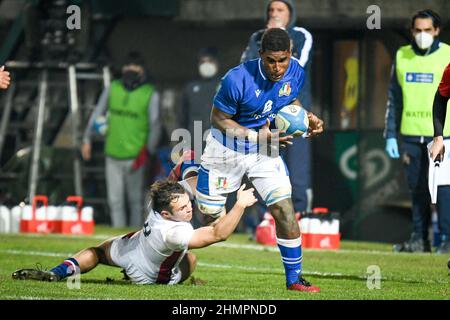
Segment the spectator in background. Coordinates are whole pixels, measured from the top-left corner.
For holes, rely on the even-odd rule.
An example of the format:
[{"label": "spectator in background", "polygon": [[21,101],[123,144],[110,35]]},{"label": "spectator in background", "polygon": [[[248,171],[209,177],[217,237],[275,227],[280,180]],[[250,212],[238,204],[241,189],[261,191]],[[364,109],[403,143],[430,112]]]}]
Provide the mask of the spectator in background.
[{"label": "spectator in background", "polygon": [[159,107],[159,95],[154,86],[148,82],[147,73],[144,61],[138,53],[132,51],[128,56],[128,61],[122,66],[122,78],[112,82],[110,87],[106,88],[102,93],[95,109],[89,120],[83,139],[82,152],[83,159],[87,161],[91,158],[91,147],[90,138],[99,117],[107,113],[107,125],[105,141],[106,169],[106,177],[108,200],[113,227],[123,227],[127,225],[126,218],[126,207],[125,196],[127,196],[130,212],[129,226],[138,227],[142,225],[144,218],[144,199],[143,195],[144,189],[145,164],[149,153],[153,155],[159,142],[160,130]]},{"label": "spectator in background", "polygon": [[6,89],[9,87],[11,78],[10,79],[10,74],[9,72],[4,70],[4,66],[3,66],[1,67],[0,68],[0,89]]},{"label": "spectator in background", "polygon": [[[190,82],[184,87],[182,98],[182,117],[181,126],[189,131],[191,136],[191,144],[190,148],[195,148],[194,140],[194,121],[201,121],[202,135],[200,138],[203,142],[203,133],[210,128],[210,113],[211,103],[220,83],[220,79],[218,75],[219,68],[218,53],[216,48],[212,47],[200,49],[198,56],[198,70],[200,77],[199,79]],[[196,150],[200,155],[202,150]]]},{"label": "spectator in background", "polygon": [[[285,29],[291,39],[292,53],[292,57],[298,59],[300,64],[305,70],[306,75],[304,85],[298,97],[303,107],[309,111],[312,103],[310,74],[313,39],[309,31],[304,28],[295,26],[297,16],[293,0],[273,0],[268,2],[265,19],[266,23],[266,28],[280,28]],[[311,182],[311,142],[307,139],[300,137],[294,139],[293,144],[287,146],[283,157],[287,165],[289,171],[292,188],[292,199],[294,206],[294,210],[297,212],[311,211],[313,193]],[[266,29],[261,29],[251,35],[248,45],[241,58],[241,63],[253,59],[259,58],[259,52],[262,35]]]},{"label": "spectator in background", "polygon": [[[433,131],[432,110],[433,100],[445,67],[450,61],[450,46],[439,41],[441,22],[439,15],[431,10],[421,10],[412,17],[411,30],[413,40],[411,44],[402,47],[397,51],[392,70],[388,98],[386,117],[386,126],[384,134],[386,141],[386,151],[390,157],[396,159],[400,157],[397,138],[402,137],[402,160],[404,164],[408,185],[412,195],[412,211],[413,231],[409,240],[403,243],[394,246],[394,251],[411,252],[430,252],[429,229],[431,217],[431,199],[428,189],[428,154],[427,145],[433,138]],[[441,218],[446,211],[450,210],[450,187],[446,186],[438,188],[437,206],[438,214]],[[450,137],[450,126],[443,131],[444,137]],[[449,239],[442,238],[443,246],[448,245]]]}]

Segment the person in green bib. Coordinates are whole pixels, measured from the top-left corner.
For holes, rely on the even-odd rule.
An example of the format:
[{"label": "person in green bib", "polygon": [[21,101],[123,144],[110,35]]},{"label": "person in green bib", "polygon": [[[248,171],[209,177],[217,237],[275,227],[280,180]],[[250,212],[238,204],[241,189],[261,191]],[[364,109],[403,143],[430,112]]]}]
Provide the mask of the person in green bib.
[{"label": "person in green bib", "polygon": [[[91,159],[91,135],[95,132],[105,135],[106,182],[107,186],[108,203],[110,210],[112,227],[123,227],[127,226],[140,227],[144,220],[144,187],[145,163],[149,153],[155,153],[159,140],[161,127],[159,116],[159,95],[154,86],[148,82],[145,63],[138,53],[132,51],[128,56],[127,61],[122,68],[122,78],[112,81],[110,86],[104,89],[87,125],[83,139],[82,152],[83,159],[87,161]],[[130,213],[127,223],[126,204],[125,199],[127,199]]]},{"label": "person in green bib", "polygon": [[[432,114],[433,99],[446,65],[450,62],[450,46],[440,41],[438,37],[441,30],[441,20],[438,14],[430,10],[421,10],[412,17],[411,30],[413,41],[409,44],[398,49],[393,65],[388,96],[384,136],[386,140],[386,151],[391,158],[400,158],[399,141],[401,141],[401,151],[409,188],[412,196],[412,213],[413,231],[409,240],[401,244],[394,245],[394,251],[411,252],[432,252],[428,234],[431,218],[431,199],[428,189],[428,156],[427,145],[433,138],[434,132]],[[440,186],[438,190],[437,204],[438,216],[450,215],[450,186]],[[448,246],[448,236],[441,234],[441,247]],[[444,137],[450,137],[450,127],[446,127],[444,131]],[[447,231],[450,226],[444,226]],[[436,252],[441,253],[440,248]]]}]

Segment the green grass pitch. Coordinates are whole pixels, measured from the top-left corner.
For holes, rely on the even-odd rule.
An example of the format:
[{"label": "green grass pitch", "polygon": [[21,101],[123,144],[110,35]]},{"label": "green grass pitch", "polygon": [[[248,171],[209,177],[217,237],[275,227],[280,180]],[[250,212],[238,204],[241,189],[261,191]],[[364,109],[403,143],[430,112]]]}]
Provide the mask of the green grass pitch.
[{"label": "green grass pitch", "polygon": [[[160,285],[144,286],[133,285],[123,280],[120,269],[101,265],[90,272],[81,276],[80,289],[69,289],[67,282],[50,283],[12,280],[11,273],[18,268],[33,267],[39,262],[44,268],[50,268],[58,264],[65,258],[83,248],[95,245],[110,236],[125,233],[130,230],[116,230],[98,225],[95,236],[83,236],[0,234],[0,299],[156,299],[181,300],[186,299],[203,300],[207,299],[296,300],[319,299],[405,299],[449,300],[450,279],[447,265],[448,255],[392,253],[390,244],[342,241],[340,251],[309,250],[304,248],[303,259],[304,278],[321,288],[322,292],[316,294],[286,291],[284,284],[284,272],[277,247],[265,247],[250,241],[246,235],[234,234],[228,241],[202,249],[194,251],[198,258],[197,268],[193,277],[204,281],[196,284],[191,278],[181,285],[171,286]],[[367,284],[375,284],[367,279],[372,273],[367,271],[369,266],[376,266],[381,272],[380,288],[369,289]]]}]

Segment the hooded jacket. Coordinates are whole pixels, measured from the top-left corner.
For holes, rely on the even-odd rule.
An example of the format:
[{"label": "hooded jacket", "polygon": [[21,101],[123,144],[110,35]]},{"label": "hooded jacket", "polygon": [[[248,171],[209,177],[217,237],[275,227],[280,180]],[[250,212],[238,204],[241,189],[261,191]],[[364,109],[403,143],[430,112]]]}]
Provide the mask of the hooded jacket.
[{"label": "hooded jacket", "polygon": [[[309,72],[311,63],[313,39],[309,31],[304,28],[295,26],[297,18],[296,10],[293,1],[289,0],[271,0],[267,2],[267,4],[264,19],[266,23],[268,20],[268,15],[269,5],[274,1],[284,2],[290,8],[290,20],[286,28],[286,30],[293,42],[293,46],[292,55],[300,61],[301,66],[305,69],[306,77],[304,86],[299,96],[299,99],[305,108],[309,110],[311,106],[311,89]],[[266,29],[264,28],[253,33],[250,38],[247,46],[241,57],[241,63],[254,59],[259,58],[259,51],[262,37]]]}]

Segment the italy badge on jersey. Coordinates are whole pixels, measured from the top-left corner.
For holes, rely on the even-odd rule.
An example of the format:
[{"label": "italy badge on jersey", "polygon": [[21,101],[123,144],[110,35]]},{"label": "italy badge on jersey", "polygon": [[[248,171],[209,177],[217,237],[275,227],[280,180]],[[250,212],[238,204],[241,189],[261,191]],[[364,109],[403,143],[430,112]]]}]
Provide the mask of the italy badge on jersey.
[{"label": "italy badge on jersey", "polygon": [[287,82],[283,84],[279,91],[279,97],[284,96],[289,96],[291,92],[291,89],[290,82]]},{"label": "italy badge on jersey", "polygon": [[216,181],[216,189],[227,189],[228,186],[227,179],[226,177],[218,177]]}]

